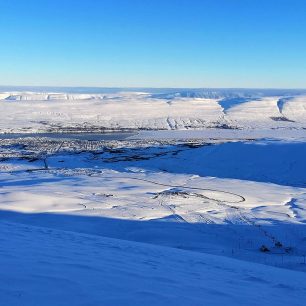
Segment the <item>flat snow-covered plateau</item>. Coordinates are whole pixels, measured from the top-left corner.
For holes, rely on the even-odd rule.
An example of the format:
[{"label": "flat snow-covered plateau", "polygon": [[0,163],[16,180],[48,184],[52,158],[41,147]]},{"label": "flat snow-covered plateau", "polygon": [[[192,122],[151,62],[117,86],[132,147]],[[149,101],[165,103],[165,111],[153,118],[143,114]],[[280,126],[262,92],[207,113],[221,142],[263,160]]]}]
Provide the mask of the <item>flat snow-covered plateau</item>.
[{"label": "flat snow-covered plateau", "polygon": [[146,92],[143,88],[142,91],[113,91],[101,94],[77,93],[40,93],[27,91],[23,92],[0,92],[1,111],[0,116],[0,132],[7,132],[76,131],[137,130],[164,130],[218,128],[240,129],[251,128],[306,128],[306,91],[285,91],[269,90],[263,91],[249,90],[194,90],[158,92]]},{"label": "flat snow-covered plateau", "polygon": [[235,305],[305,305],[306,295],[306,91],[290,90],[121,90],[55,91],[22,90],[4,90],[0,95],[0,292],[1,305]]}]

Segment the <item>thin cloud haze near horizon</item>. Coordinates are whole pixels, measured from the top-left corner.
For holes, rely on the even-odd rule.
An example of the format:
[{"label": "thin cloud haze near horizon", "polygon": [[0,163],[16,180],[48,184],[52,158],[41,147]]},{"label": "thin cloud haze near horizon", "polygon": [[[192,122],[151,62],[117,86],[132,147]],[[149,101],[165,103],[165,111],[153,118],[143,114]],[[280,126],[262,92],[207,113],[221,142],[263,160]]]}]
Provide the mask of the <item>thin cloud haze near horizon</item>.
[{"label": "thin cloud haze near horizon", "polygon": [[1,38],[0,61],[1,69],[0,85],[59,86],[137,87],[206,87],[293,88],[306,88],[306,42],[304,38],[306,30],[306,2],[301,0],[265,1],[227,1],[223,0],[211,1],[139,1],[110,0],[102,1],[24,1],[13,0],[0,2],[0,32]]}]

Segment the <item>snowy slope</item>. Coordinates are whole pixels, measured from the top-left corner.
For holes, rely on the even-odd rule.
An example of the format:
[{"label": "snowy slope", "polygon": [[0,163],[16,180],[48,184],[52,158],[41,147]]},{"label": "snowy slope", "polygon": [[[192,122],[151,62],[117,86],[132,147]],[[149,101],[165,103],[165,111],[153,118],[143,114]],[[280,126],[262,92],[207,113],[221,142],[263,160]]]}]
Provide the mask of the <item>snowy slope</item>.
[{"label": "snowy slope", "polygon": [[282,112],[286,117],[292,119],[290,120],[302,121],[306,122],[306,96],[303,96],[299,97],[294,97],[285,101],[285,102],[282,108]]},{"label": "snowy slope", "polygon": [[[305,152],[305,143],[267,141],[256,143],[228,143],[210,146],[191,147],[187,145],[169,146],[150,146],[138,147],[137,143],[119,143],[114,147],[90,147],[93,151],[75,148],[75,144],[69,147],[70,142],[61,145],[60,150],[58,144],[50,143],[57,149],[50,152],[46,159],[49,169],[42,171],[26,171],[44,167],[43,161],[30,155],[28,159],[17,159],[13,157],[2,161],[0,165],[0,217],[6,220],[32,225],[45,226],[58,229],[168,246],[227,256],[294,269],[305,270],[305,266],[301,264],[306,250],[304,240],[306,236],[306,225]],[[24,156],[35,150],[41,151],[39,144],[46,150],[46,141],[36,143],[30,142],[28,148],[21,146]],[[272,251],[267,255],[258,251],[261,245],[267,245]],[[11,156],[20,154],[20,148],[10,144]],[[277,241],[283,243],[281,248],[274,247]],[[216,177],[205,177],[210,174]]]},{"label": "snowy slope", "polygon": [[301,95],[291,96],[267,96],[251,93],[235,94],[231,93],[226,96],[221,92],[180,92],[172,94],[153,94],[149,92],[129,91],[123,92],[96,94],[86,93],[68,93],[6,92],[0,93],[0,132],[21,131],[46,131],[94,129],[98,130],[139,129],[168,130],[210,128],[214,127],[237,128],[300,128],[305,127],[305,96]]},{"label": "snowy slope", "polygon": [[[174,173],[183,173],[194,174],[202,176],[211,176],[221,178],[233,178],[254,181],[274,183],[284,185],[293,186],[306,187],[306,165],[305,161],[306,151],[306,142],[301,142],[260,140],[262,141],[249,141],[239,142],[235,141],[206,146],[205,145],[191,150],[183,150],[175,156],[165,156],[154,163],[145,160],[137,162],[138,167],[142,167],[147,169],[162,170]],[[135,161],[130,164],[135,165]]]},{"label": "snowy slope", "polygon": [[[101,93],[92,90],[72,92],[68,89],[35,92],[25,89],[23,91],[13,90],[0,92],[0,132],[26,132],[28,137],[21,134],[0,135],[0,304],[5,306],[18,305],[270,305],[303,305],[306,297],[306,175],[306,142],[305,91],[252,90],[152,90],[107,90]],[[105,130],[138,130],[130,133],[102,134]],[[36,131],[54,132],[37,135]],[[95,133],[65,133],[70,131]]]},{"label": "snowy slope", "polygon": [[117,240],[49,229],[4,222],[0,222],[1,254],[0,252],[1,268],[0,280],[1,288],[1,303],[8,306],[19,305],[140,305],[235,305],[265,305],[268,300],[269,305],[303,305],[306,294],[306,274],[229,259],[222,257]]},{"label": "snowy slope", "polygon": [[229,119],[235,121],[243,123],[244,126],[251,125],[256,125],[265,126],[272,125],[271,118],[277,118],[282,117],[277,106],[278,97],[267,97],[269,98],[264,98],[239,104],[234,106],[227,110],[227,115]]}]

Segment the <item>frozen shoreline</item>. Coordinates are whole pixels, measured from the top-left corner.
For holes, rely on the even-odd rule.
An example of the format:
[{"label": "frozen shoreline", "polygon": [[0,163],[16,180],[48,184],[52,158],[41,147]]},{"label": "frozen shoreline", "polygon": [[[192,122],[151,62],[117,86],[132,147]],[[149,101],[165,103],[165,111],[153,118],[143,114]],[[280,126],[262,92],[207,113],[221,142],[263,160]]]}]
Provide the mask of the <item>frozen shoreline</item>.
[{"label": "frozen shoreline", "polygon": [[193,130],[182,130],[160,131],[140,131],[137,135],[129,137],[128,139],[148,139],[146,140],[154,139],[159,140],[168,139],[178,140],[185,139],[199,139],[203,140],[207,139],[226,140],[237,140],[260,139],[274,139],[285,140],[302,141],[306,141],[306,129],[245,129],[241,130],[229,129],[215,129],[211,129]]}]

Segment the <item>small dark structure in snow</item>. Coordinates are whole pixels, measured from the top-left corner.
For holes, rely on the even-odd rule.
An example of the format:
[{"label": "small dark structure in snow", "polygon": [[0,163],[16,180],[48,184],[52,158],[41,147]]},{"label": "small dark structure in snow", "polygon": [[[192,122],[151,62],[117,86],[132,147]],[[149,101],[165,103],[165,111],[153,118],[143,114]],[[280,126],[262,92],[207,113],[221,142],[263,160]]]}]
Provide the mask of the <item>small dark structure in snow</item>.
[{"label": "small dark structure in snow", "polygon": [[263,252],[270,252],[270,250],[264,245],[263,244],[260,248],[260,251]]},{"label": "small dark structure in snow", "polygon": [[283,247],[282,243],[278,241],[274,244],[276,245],[274,246],[279,248]]}]

